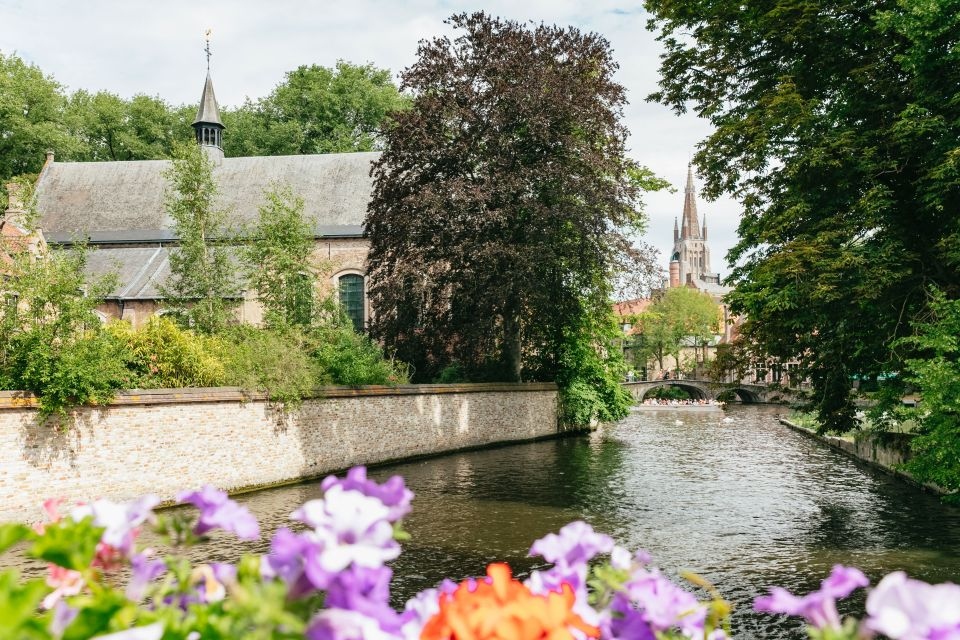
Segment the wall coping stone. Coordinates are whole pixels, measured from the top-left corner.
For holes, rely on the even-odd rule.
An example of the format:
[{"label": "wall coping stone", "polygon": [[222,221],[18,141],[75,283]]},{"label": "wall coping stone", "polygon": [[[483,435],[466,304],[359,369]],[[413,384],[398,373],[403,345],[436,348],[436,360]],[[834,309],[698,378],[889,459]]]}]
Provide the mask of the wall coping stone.
[{"label": "wall coping stone", "polygon": [[[368,385],[360,386],[327,386],[319,388],[316,394],[303,399],[418,395],[476,393],[509,391],[516,392],[531,392],[556,391],[559,387],[553,382],[515,383],[464,383],[442,384]],[[213,388],[138,389],[119,391],[111,402],[103,406],[159,405],[175,403],[186,404],[194,403],[262,401],[268,399],[267,393],[247,391],[239,387],[211,387]],[[34,408],[38,406],[37,398],[32,393],[23,391],[0,391],[0,410]]]}]

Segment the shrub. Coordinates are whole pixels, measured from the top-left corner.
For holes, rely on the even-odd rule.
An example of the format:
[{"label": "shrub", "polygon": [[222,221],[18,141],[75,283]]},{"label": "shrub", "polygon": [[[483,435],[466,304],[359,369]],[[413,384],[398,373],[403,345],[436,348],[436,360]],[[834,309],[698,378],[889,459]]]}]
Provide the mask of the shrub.
[{"label": "shrub", "polygon": [[220,339],[201,335],[181,328],[169,318],[154,316],[140,329],[134,331],[128,322],[113,322],[106,328],[110,333],[127,344],[131,354],[129,362],[133,385],[139,388],[168,388],[217,386],[225,383],[227,376],[221,357],[224,348]]},{"label": "shrub", "polygon": [[221,354],[226,370],[226,383],[249,390],[266,392],[271,400],[294,405],[313,393],[318,386],[330,383],[329,376],[309,357],[304,334],[292,329],[277,331],[258,328],[248,325],[239,325],[228,328],[221,335],[223,342]]},{"label": "shrub", "polygon": [[333,384],[348,385],[385,385],[406,383],[410,377],[401,363],[385,358],[381,348],[367,337],[356,333],[348,324],[338,322],[331,325],[313,329],[311,337],[313,359],[326,373]]}]

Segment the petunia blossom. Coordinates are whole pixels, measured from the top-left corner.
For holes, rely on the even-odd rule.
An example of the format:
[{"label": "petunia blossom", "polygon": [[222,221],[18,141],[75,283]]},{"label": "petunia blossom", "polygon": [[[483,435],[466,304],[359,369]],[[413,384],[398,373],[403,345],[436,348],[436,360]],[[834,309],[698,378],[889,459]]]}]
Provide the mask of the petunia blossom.
[{"label": "petunia blossom", "polygon": [[101,560],[101,564],[107,566],[114,564],[115,556],[129,557],[133,550],[133,546],[141,525],[153,517],[153,509],[160,501],[156,495],[147,495],[129,502],[121,503],[100,499],[88,504],[78,505],[71,510],[70,517],[77,521],[90,517],[95,526],[104,528],[100,543],[106,547],[98,549],[98,556]]},{"label": "petunia blossom", "polygon": [[214,529],[221,529],[235,534],[239,538],[247,540],[255,540],[259,538],[260,532],[258,522],[248,509],[231,500],[225,492],[221,491],[210,485],[206,485],[198,491],[180,493],[177,497],[177,501],[193,504],[201,513],[193,532],[198,535],[203,535]]},{"label": "petunia blossom", "polygon": [[868,616],[865,621],[866,628],[873,632],[882,634],[894,640],[960,640],[960,586],[950,583],[931,585],[918,580],[909,579],[904,572],[895,572],[884,577],[868,595],[866,606]]},{"label": "petunia blossom", "polygon": [[549,562],[566,566],[583,565],[593,559],[597,554],[612,552],[614,545],[613,540],[607,535],[596,533],[590,525],[582,521],[574,521],[561,528],[558,534],[551,533],[538,540],[532,545],[529,555],[542,557]]},{"label": "petunia blossom", "polygon": [[356,491],[366,496],[378,499],[388,508],[387,520],[391,522],[398,521],[410,512],[412,499],[414,494],[406,487],[402,477],[395,475],[382,484],[368,479],[366,468],[362,466],[355,466],[348,471],[346,477],[341,479],[333,475],[326,477],[321,484],[321,488],[325,492],[336,486],[346,490]]},{"label": "petunia blossom", "polygon": [[771,587],[769,595],[755,598],[754,609],[761,612],[780,613],[805,618],[809,624],[818,629],[841,629],[841,620],[836,608],[836,599],[846,597],[857,588],[867,586],[869,581],[863,573],[856,569],[835,564],[829,577],[822,581],[820,589],[801,597],[795,595],[780,587]]},{"label": "petunia blossom", "polygon": [[358,612],[342,609],[331,608],[323,610],[314,617],[307,629],[305,635],[308,640],[402,640],[399,635],[389,633],[381,629],[377,621]]}]

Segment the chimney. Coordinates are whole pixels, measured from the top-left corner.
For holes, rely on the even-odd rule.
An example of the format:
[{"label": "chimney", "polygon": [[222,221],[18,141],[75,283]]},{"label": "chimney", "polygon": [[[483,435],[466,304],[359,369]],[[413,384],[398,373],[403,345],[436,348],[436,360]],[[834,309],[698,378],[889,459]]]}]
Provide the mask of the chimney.
[{"label": "chimney", "polygon": [[8,197],[7,207],[4,213],[4,221],[25,229],[26,223],[26,210],[24,207],[22,191],[23,185],[16,182],[10,182],[5,185]]}]

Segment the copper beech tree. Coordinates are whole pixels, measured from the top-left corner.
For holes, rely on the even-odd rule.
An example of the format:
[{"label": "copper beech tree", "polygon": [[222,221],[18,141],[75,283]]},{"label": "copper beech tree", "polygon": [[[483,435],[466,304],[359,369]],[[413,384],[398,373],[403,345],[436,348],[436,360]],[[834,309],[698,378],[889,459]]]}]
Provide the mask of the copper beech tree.
[{"label": "copper beech tree", "polygon": [[[385,148],[373,169],[374,191],[365,225],[372,244],[369,259],[372,334],[413,367],[416,379],[429,380],[453,364],[473,380],[557,380],[562,386],[574,377],[603,377],[611,372],[610,352],[594,349],[609,338],[610,298],[615,274],[630,273],[647,285],[657,272],[649,248],[635,249],[625,235],[643,228],[639,192],[665,185],[625,156],[627,131],[621,121],[625,89],[612,78],[617,68],[608,42],[599,35],[556,26],[519,24],[478,13],[456,15],[448,20],[457,35],[420,42],[417,62],[403,72],[401,89],[412,95],[412,108],[394,115],[384,134]],[[591,374],[582,370],[591,352],[598,359]]]}]

